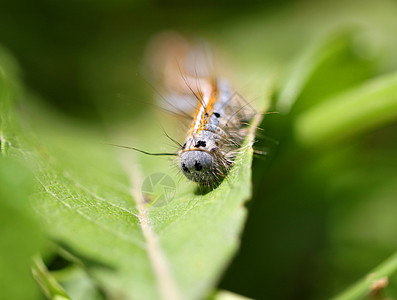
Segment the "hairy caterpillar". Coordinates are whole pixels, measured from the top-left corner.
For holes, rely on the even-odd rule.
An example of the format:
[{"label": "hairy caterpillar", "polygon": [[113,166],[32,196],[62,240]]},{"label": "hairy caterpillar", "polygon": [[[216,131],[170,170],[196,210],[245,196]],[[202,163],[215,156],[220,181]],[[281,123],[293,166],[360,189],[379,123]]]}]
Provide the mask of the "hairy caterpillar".
[{"label": "hairy caterpillar", "polygon": [[[210,61],[211,56],[197,46],[193,46],[180,36],[172,33],[168,33],[156,38],[149,48],[148,56],[161,90],[160,106],[167,110],[185,117],[190,118],[190,126],[184,143],[176,153],[150,153],[131,147],[125,147],[151,155],[175,155],[180,169],[186,177],[202,186],[211,188],[217,186],[227,175],[242,144],[248,132],[247,126],[256,113],[254,109],[235,91],[227,80],[214,75]],[[195,108],[194,117],[189,110],[194,106]]]},{"label": "hairy caterpillar", "polygon": [[220,182],[227,174],[234,161],[235,156],[241,145],[247,133],[246,126],[253,116],[253,110],[238,94],[233,92],[229,83],[223,79],[209,79],[209,89],[202,89],[198,95],[199,103],[188,134],[184,144],[178,153],[180,167],[185,176],[189,179],[198,183],[203,186],[213,186]]}]

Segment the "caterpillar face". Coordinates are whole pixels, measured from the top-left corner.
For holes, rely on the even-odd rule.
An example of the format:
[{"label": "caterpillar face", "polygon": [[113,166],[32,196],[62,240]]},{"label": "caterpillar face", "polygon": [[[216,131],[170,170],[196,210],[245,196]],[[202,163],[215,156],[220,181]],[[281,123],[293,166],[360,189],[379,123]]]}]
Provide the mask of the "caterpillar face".
[{"label": "caterpillar face", "polygon": [[185,176],[190,180],[194,181],[203,186],[208,186],[218,181],[220,176],[219,171],[219,164],[222,156],[218,150],[219,150],[214,143],[217,138],[213,132],[206,130],[204,130],[193,138],[189,136],[179,153],[179,160],[180,168]]},{"label": "caterpillar face", "polygon": [[180,156],[180,167],[186,177],[191,180],[199,183],[204,182],[210,179],[213,175],[213,171],[214,161],[211,154],[205,151],[197,150],[193,150],[184,152]]}]

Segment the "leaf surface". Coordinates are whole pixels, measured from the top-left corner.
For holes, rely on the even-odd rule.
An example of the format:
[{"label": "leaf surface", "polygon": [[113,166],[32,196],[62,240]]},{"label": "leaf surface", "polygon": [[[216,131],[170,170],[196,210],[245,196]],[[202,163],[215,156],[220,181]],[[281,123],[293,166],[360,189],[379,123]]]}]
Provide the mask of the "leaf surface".
[{"label": "leaf surface", "polygon": [[[65,246],[76,255],[96,262],[88,268],[89,274],[101,283],[107,296],[112,299],[199,299],[209,293],[239,245],[239,237],[246,215],[245,203],[251,195],[251,167],[254,130],[252,129],[227,179],[213,191],[202,193],[192,184],[187,183],[171,173],[169,163],[161,160],[157,161],[139,154],[114,149],[103,144],[105,132],[66,118],[37,104],[29,95],[17,88],[24,113],[2,124],[3,127],[12,126],[16,128],[10,135],[10,144],[4,151],[9,155],[21,157],[30,164],[39,184],[38,190],[31,198],[33,206],[51,237]],[[168,174],[175,185],[167,186],[171,195],[164,205],[147,205],[141,190],[144,179],[153,172]],[[146,118],[146,124],[141,119],[132,124],[130,133],[138,139],[156,135],[157,127],[150,124],[150,118]],[[7,114],[14,115],[14,99],[10,99]],[[2,84],[11,87],[13,82],[3,77]],[[259,114],[254,120],[253,129],[260,121]]]}]

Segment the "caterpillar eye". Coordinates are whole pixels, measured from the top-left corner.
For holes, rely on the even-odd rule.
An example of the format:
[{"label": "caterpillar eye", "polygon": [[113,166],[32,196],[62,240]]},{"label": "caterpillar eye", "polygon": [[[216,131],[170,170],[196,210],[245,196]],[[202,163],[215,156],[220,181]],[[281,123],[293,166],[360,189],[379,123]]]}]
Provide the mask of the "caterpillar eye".
[{"label": "caterpillar eye", "polygon": [[202,165],[197,161],[196,161],[194,166],[196,171],[201,171],[202,169]]}]

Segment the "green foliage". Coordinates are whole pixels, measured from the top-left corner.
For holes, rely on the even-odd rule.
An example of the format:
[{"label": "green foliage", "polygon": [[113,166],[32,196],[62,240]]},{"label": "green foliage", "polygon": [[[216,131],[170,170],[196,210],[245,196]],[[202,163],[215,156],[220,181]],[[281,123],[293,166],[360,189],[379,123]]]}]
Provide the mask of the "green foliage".
[{"label": "green foliage", "polygon": [[1,295],[2,299],[33,299],[39,295],[39,291],[30,273],[31,258],[40,248],[43,241],[39,226],[33,217],[33,213],[29,207],[28,198],[32,192],[33,182],[33,178],[29,171],[19,163],[11,159],[0,157],[0,231],[1,235],[0,250],[0,254],[2,258],[0,265],[0,277]]},{"label": "green foliage", "polygon": [[[12,90],[10,86],[11,79],[7,76],[6,70],[0,67],[0,147],[1,151],[0,162],[0,252],[1,259],[0,266],[0,286],[2,299],[33,299],[39,296],[39,290],[32,277],[30,269],[31,261],[31,257],[40,250],[43,240],[40,228],[35,218],[29,202],[29,197],[33,190],[34,183],[33,176],[29,170],[23,166],[22,162],[12,157],[7,157],[8,151],[12,143],[17,143],[14,133],[13,121],[15,116],[10,110],[13,98]],[[9,75],[12,76],[16,70],[10,56],[5,55],[2,51],[0,56],[8,64],[7,70]]]},{"label": "green foliage", "polygon": [[[330,143],[336,140],[346,138],[385,124],[393,123],[397,115],[397,78],[396,74],[388,74],[363,83],[363,84],[333,98],[329,99],[300,115],[296,122],[295,128],[298,141],[307,145],[317,144],[326,142]],[[324,123],[323,120],[330,120]]]},{"label": "green foliage", "polygon": [[[153,299],[157,298],[170,299],[200,298],[208,293],[218,279],[225,264],[230,260],[238,245],[238,239],[246,214],[243,203],[250,198],[250,169],[252,157],[252,132],[227,179],[215,191],[201,192],[195,185],[180,184],[174,193],[163,206],[147,204],[141,192],[141,186],[144,179],[138,166],[145,170],[145,157],[134,153],[128,156],[103,144],[99,138],[99,132],[82,130],[72,125],[67,125],[67,120],[52,116],[29,102],[27,95],[19,91],[26,106],[39,117],[26,116],[38,136],[33,137],[29,127],[21,129],[20,124],[11,124],[18,119],[5,120],[1,126],[19,128],[2,139],[8,145],[4,155],[16,156],[26,160],[34,172],[40,189],[29,197],[34,209],[44,224],[48,235],[58,242],[67,246],[75,256],[89,258],[94,263],[86,268],[89,276],[95,279],[108,297],[118,299],[119,295],[127,299]],[[56,287],[53,279],[40,262],[36,260],[34,269],[37,279],[51,298],[67,296]],[[14,115],[12,92],[7,101],[4,96],[3,103],[9,102],[2,112],[6,116]],[[156,172],[169,172],[169,165],[155,163]],[[3,78],[2,85],[12,91],[11,84]],[[26,193],[21,196],[27,202]]]},{"label": "green foliage", "polygon": [[[188,7],[176,12],[166,7],[119,1],[113,5],[104,0],[97,4],[71,2],[65,10],[55,3],[47,16],[31,14],[28,26],[22,30],[12,21],[25,19],[9,5],[10,17],[0,12],[4,41],[21,61],[26,81],[22,82],[14,58],[0,50],[0,230],[2,234],[0,273],[1,290],[6,299],[40,299],[38,284],[50,299],[227,299],[244,299],[241,295],[261,299],[369,299],[397,294],[396,235],[397,186],[396,75],[397,61],[395,36],[397,5],[387,1],[351,1],[300,2],[269,10],[259,6],[243,15],[241,8],[228,8],[230,14],[223,16],[205,7],[199,10]],[[241,93],[260,107],[267,107],[272,97],[272,109],[280,113],[265,115],[257,146],[269,150],[264,160],[255,160],[251,177],[253,131],[227,179],[213,191],[202,191],[173,170],[170,161],[110,147],[106,143],[129,145],[154,152],[171,151],[157,121],[173,136],[182,137],[180,121],[161,116],[133,99],[151,99],[145,84],[135,74],[142,63],[144,46],[152,34],[170,23],[175,27],[200,27],[200,34],[212,42],[231,64],[230,76]],[[164,189],[157,186],[152,195],[142,193],[144,181],[156,178],[170,178]],[[389,285],[374,295],[374,284],[386,278]],[[37,91],[46,97],[40,99],[33,93]],[[38,3],[34,11],[47,5]],[[33,283],[30,266],[38,285]]]}]

